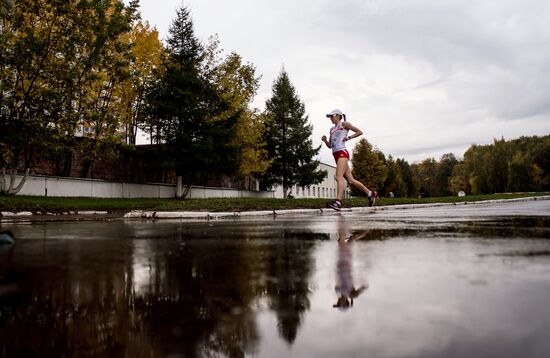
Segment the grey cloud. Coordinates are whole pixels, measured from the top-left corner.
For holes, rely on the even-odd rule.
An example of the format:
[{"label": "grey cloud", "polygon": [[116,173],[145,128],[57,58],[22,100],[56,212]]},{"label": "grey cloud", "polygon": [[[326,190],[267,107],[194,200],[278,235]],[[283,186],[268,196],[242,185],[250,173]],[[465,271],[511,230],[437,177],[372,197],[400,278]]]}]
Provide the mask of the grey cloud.
[{"label": "grey cloud", "polygon": [[[346,47],[348,51],[356,51],[367,55],[374,52],[417,59],[434,67],[444,79],[465,71],[473,80],[462,84],[470,87],[468,91],[446,87],[450,97],[463,102],[465,107],[485,105],[489,112],[504,119],[515,119],[548,112],[550,97],[546,95],[550,82],[546,75],[546,68],[550,62],[550,46],[544,45],[550,43],[550,32],[547,25],[550,21],[550,5],[543,1],[482,1],[472,5],[461,1],[425,1],[406,0],[390,2],[362,1],[347,1],[328,5],[329,13],[339,14],[343,21],[333,28],[331,38]],[[443,84],[443,79],[430,84]],[[417,89],[427,85],[419,83]]]},{"label": "grey cloud", "polygon": [[[314,144],[329,126],[323,120],[324,107],[342,107],[367,134],[369,141],[385,149],[384,153],[419,159],[454,151],[458,155],[472,143],[483,143],[500,136],[546,134],[550,131],[550,48],[550,2],[543,0],[482,0],[475,2],[452,0],[284,0],[277,1],[259,0],[212,1],[189,0],[197,32],[203,38],[219,32],[222,47],[229,51],[235,51],[256,65],[258,73],[262,75],[261,87],[255,102],[261,107],[271,92],[272,82],[284,64],[306,106],[311,121],[314,125]],[[156,25],[169,22],[173,14],[168,11],[180,4],[180,0],[141,0],[151,14],[163,5],[163,20],[157,20]],[[329,162],[331,153],[323,152]]]}]

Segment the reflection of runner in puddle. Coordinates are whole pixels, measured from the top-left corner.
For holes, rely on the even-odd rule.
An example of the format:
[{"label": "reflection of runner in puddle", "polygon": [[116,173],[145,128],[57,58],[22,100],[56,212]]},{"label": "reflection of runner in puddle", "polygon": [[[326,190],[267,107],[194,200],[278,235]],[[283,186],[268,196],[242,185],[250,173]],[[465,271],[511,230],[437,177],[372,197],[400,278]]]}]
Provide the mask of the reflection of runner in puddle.
[{"label": "reflection of runner in puddle", "polygon": [[353,241],[360,239],[366,235],[367,231],[363,231],[347,236],[347,225],[344,218],[340,217],[339,224],[338,255],[338,260],[336,268],[337,281],[335,289],[336,292],[339,296],[337,302],[332,306],[341,310],[345,310],[353,306],[353,300],[359,296],[363,291],[367,289],[368,284],[355,288],[354,286],[352,268],[352,247]]}]

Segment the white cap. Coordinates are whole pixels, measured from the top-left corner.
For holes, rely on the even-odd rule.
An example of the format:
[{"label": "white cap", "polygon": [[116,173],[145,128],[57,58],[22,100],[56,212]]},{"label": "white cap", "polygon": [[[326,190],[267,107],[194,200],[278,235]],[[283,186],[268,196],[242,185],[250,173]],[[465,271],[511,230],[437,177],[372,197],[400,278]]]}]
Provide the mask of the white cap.
[{"label": "white cap", "polygon": [[338,109],[334,109],[334,110],[327,114],[326,117],[331,117],[333,115],[337,114],[341,116],[343,115],[342,111]]}]

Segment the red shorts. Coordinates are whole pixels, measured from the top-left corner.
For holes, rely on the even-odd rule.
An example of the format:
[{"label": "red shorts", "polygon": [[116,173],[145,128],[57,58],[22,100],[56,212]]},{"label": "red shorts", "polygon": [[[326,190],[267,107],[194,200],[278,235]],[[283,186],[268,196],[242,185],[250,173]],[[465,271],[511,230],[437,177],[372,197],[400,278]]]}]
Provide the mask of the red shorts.
[{"label": "red shorts", "polygon": [[333,155],[336,162],[338,162],[338,159],[341,158],[347,158],[349,161],[350,157],[349,152],[346,150],[342,150],[334,152],[333,151]]}]

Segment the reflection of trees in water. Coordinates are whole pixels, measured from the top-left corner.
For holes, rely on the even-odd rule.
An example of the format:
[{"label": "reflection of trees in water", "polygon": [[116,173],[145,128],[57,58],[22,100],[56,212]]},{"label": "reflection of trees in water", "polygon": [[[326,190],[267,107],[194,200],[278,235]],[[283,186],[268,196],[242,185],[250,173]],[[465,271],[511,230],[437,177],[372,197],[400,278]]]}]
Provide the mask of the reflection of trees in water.
[{"label": "reflection of trees in water", "polygon": [[[281,333],[290,343],[294,340],[304,311],[309,307],[308,279],[311,273],[312,259],[313,235],[288,235],[283,239],[246,242],[247,233],[241,231],[238,238],[222,240],[198,234],[191,237],[183,230],[175,229],[170,236],[162,239],[86,241],[67,240],[19,243],[11,253],[12,261],[1,284],[17,283],[18,293],[0,295],[0,351],[7,356],[58,356],[87,355],[164,356],[177,353],[188,357],[210,355],[243,356],[256,350],[260,339],[253,308],[259,298],[267,296],[279,319]],[[257,239],[257,232],[250,235]]]},{"label": "reflection of trees in water", "polygon": [[301,324],[304,312],[310,308],[309,294],[310,296],[309,281],[313,267],[312,253],[315,243],[314,239],[326,239],[329,235],[309,234],[299,234],[285,233],[281,239],[283,243],[278,243],[267,253],[265,270],[267,275],[266,286],[266,292],[269,298],[269,307],[274,310],[277,317],[279,334],[289,343],[293,343],[296,338],[298,330]]},{"label": "reflection of trees in water", "polygon": [[[125,298],[125,273],[128,267],[126,259],[130,257],[131,249],[127,243],[119,242],[114,250],[106,251],[101,243],[60,241],[46,244],[19,242],[14,249],[14,267],[8,279],[17,286],[19,292],[0,297],[0,351],[7,356],[40,356],[103,355],[120,353],[121,349],[129,344],[129,333],[133,328]],[[25,250],[25,258],[17,253]],[[99,262],[110,262],[109,266]],[[101,261],[96,259],[102,257]]]},{"label": "reflection of trees in water", "polygon": [[[27,244],[24,250],[33,252],[30,257],[15,259],[15,271],[9,280],[16,282],[21,290],[18,294],[0,297],[0,349],[8,356],[50,355],[55,356],[87,354],[97,356],[117,355],[138,356],[164,356],[175,353],[190,357],[199,355],[198,351],[222,353],[231,356],[242,356],[246,350],[254,350],[258,337],[256,323],[249,304],[254,297],[248,284],[254,253],[248,252],[244,240],[226,245],[214,242],[182,246],[179,240],[149,240],[149,253],[144,258],[151,274],[148,285],[138,293],[135,288],[131,241],[118,240],[113,242],[69,242],[65,241],[32,247]],[[212,259],[222,254],[230,259]]]},{"label": "reflection of trees in water", "polygon": [[408,223],[410,226],[406,228],[378,229],[369,229],[368,233],[362,238],[363,241],[368,240],[384,240],[396,237],[407,237],[411,236],[423,238],[430,238],[435,236],[448,235],[454,235],[487,238],[550,238],[550,219],[547,217],[503,217],[495,220],[491,218],[482,220],[437,222],[426,222],[422,224],[415,222]]},{"label": "reflection of trees in water", "polygon": [[254,262],[254,253],[250,251],[244,240],[226,241],[202,239],[194,242],[185,242],[178,240],[153,242],[152,252],[156,253],[151,259],[153,275],[150,287],[134,299],[134,309],[137,314],[141,314],[143,322],[149,331],[146,335],[155,337],[154,345],[160,355],[179,353],[185,356],[198,356],[199,352],[232,356],[244,356],[245,352],[254,350],[257,344],[258,336],[255,318],[250,308],[254,296],[249,284]]},{"label": "reflection of trees in water", "polygon": [[510,238],[510,237],[523,238],[550,238],[550,219],[547,217],[510,217],[508,218],[500,218],[496,220],[475,221],[457,224],[453,226],[454,232],[471,235],[477,237]]}]

